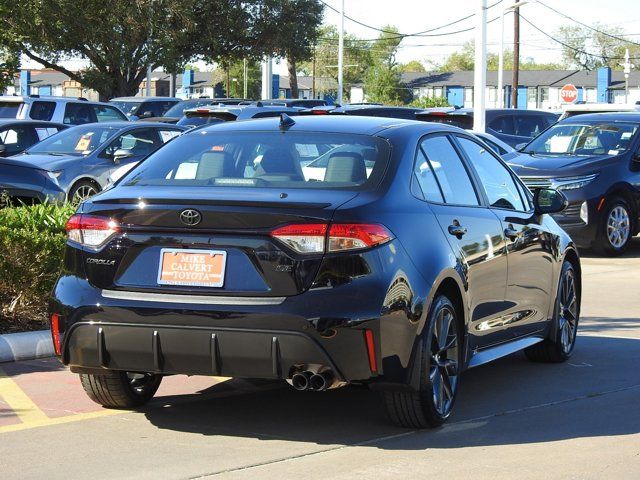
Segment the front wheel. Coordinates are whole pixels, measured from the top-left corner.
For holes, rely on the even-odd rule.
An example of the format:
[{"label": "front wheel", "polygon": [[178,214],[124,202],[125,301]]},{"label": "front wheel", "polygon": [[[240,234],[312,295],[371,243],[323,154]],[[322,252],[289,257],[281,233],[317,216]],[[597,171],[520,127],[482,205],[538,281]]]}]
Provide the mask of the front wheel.
[{"label": "front wheel", "polygon": [[554,310],[554,336],[545,340],[526,349],[525,354],[529,360],[537,362],[552,362],[556,363],[563,362],[569,359],[574,349],[577,335],[580,307],[580,301],[578,289],[578,281],[574,267],[569,261],[564,261],[561,271]]},{"label": "front wheel", "polygon": [[459,381],[461,352],[457,313],[451,301],[445,295],[439,295],[435,299],[428,318],[428,322],[421,340],[421,355],[416,356],[421,365],[413,365],[420,370],[420,389],[416,392],[392,391],[383,391],[383,399],[388,413],[392,421],[401,427],[414,428],[436,427],[441,425],[450,417],[457,394]]},{"label": "front wheel", "polygon": [[603,211],[604,214],[599,226],[599,229],[594,247],[597,252],[609,256],[614,256],[622,254],[629,246],[633,237],[634,217],[633,211],[629,206],[626,201],[621,198],[615,198],[605,204]]},{"label": "front wheel", "polygon": [[83,387],[88,396],[95,402],[107,408],[133,408],[146,404],[155,394],[162,380],[162,376],[156,374],[118,371],[105,371],[104,373],[92,374],[80,374],[80,379]]}]

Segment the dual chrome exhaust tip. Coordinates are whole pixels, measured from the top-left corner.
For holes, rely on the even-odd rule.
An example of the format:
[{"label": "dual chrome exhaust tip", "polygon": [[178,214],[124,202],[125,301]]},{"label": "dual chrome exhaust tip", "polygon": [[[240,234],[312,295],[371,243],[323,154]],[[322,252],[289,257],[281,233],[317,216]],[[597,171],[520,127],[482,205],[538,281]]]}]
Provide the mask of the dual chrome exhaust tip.
[{"label": "dual chrome exhaust tip", "polygon": [[335,387],[337,383],[332,372],[327,370],[315,373],[311,371],[308,370],[304,371],[300,371],[293,374],[289,382],[297,391],[323,391]]}]

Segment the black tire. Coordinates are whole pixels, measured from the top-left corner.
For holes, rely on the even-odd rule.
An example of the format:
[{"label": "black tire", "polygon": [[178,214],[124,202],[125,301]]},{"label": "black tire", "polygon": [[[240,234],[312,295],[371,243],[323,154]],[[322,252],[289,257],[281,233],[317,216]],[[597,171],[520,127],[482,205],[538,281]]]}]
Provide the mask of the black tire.
[{"label": "black tire", "polygon": [[574,267],[570,262],[565,260],[563,264],[559,280],[554,311],[554,315],[551,333],[552,337],[548,338],[541,342],[525,349],[525,354],[529,360],[536,362],[553,363],[559,363],[568,360],[571,356],[575,347],[580,311],[580,296],[578,288],[579,284]]},{"label": "black tire", "polygon": [[[602,209],[602,216],[598,228],[594,245],[594,250],[599,254],[609,256],[617,256],[623,254],[628,248],[631,243],[635,229],[636,214],[626,201],[623,198],[615,197],[605,203]],[[612,240],[609,235],[610,221],[616,221],[612,218],[612,212],[625,212],[627,217],[627,223],[626,228],[628,232],[626,236],[626,240],[620,244],[615,244],[615,240]]]},{"label": "black tire", "polygon": [[72,186],[69,192],[68,197],[69,202],[78,203],[100,192],[101,190],[100,186],[94,182],[90,180],[80,180]]},{"label": "black tire", "polygon": [[387,412],[392,422],[399,426],[409,428],[439,427],[449,418],[457,395],[461,361],[461,338],[457,313],[451,301],[445,295],[439,295],[435,299],[431,308],[426,326],[419,344],[421,351],[414,358],[421,364],[413,366],[420,372],[420,391],[409,392],[401,391],[382,391],[383,399]]},{"label": "black tire", "polygon": [[105,371],[105,373],[93,374],[80,374],[80,379],[83,387],[88,396],[95,402],[107,408],[133,408],[146,404],[155,394],[163,377],[159,375],[117,371]]}]

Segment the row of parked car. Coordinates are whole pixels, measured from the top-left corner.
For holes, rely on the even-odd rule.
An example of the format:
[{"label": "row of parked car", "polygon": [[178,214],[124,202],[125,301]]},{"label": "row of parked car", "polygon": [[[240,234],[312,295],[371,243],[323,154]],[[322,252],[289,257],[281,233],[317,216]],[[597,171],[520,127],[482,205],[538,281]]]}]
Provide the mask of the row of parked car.
[{"label": "row of parked car", "polygon": [[[0,97],[0,156],[13,158],[1,160],[0,188],[18,201],[81,201],[103,190],[148,155],[184,131],[223,122],[279,116],[320,115],[347,115],[413,119],[452,125],[471,130],[473,122],[473,109],[423,109],[366,104],[331,106],[322,100],[266,100],[256,102],[244,99],[193,99],[181,101],[170,97],[130,97],[113,99],[110,104],[67,98],[29,96],[31,97]],[[626,249],[640,226],[640,160],[637,130],[640,123],[640,113],[629,112],[576,115],[575,111],[557,124],[558,115],[550,112],[503,109],[488,109],[486,115],[487,132],[475,132],[490,149],[502,157],[530,188],[551,187],[563,191],[569,200],[569,206],[555,217],[581,247],[596,249],[605,254],[620,254]],[[304,171],[310,176],[316,167],[311,162]],[[589,109],[583,108],[576,113],[587,113]]]}]

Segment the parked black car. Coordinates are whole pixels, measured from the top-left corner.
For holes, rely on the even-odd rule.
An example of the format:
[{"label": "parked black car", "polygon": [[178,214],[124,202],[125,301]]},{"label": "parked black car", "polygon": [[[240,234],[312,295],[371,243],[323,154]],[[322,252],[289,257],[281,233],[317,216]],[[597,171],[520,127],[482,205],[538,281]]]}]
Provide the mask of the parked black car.
[{"label": "parked black car", "polygon": [[[574,349],[580,305],[580,262],[572,242],[548,214],[562,210],[566,198],[554,190],[540,189],[534,197],[504,163],[473,136],[458,128],[421,122],[359,117],[305,116],[222,123],[182,135],[146,159],[113,187],[83,203],[67,225],[68,239],[64,271],[55,286],[50,312],[54,346],[62,361],[78,374],[88,395],[103,406],[125,408],[143,404],[153,396],[164,374],[200,374],[287,380],[295,389],[320,391],[350,383],[363,383],[382,392],[392,420],[406,427],[441,425],[452,412],[462,371],[523,349],[533,361],[565,361]],[[331,151],[323,178],[305,179],[302,164]]]},{"label": "parked black car", "polygon": [[[536,110],[502,109],[486,109],[486,131],[513,147],[520,144],[528,142],[558,120],[558,115],[551,112]],[[473,129],[473,109],[463,108],[446,111],[427,111],[417,114],[417,118],[421,120],[454,125],[464,129]]]},{"label": "parked black car", "polygon": [[117,107],[126,114],[130,120],[137,120],[146,119],[154,117],[161,117],[173,106],[180,102],[180,98],[170,97],[118,97],[110,100],[109,103]]},{"label": "parked black car", "polygon": [[184,116],[184,112],[197,107],[213,105],[219,106],[222,105],[237,105],[246,101],[246,99],[232,98],[219,98],[199,97],[201,98],[184,100],[174,105],[161,116],[157,117],[151,117],[145,120],[148,121],[154,121],[166,123],[175,124]]},{"label": "parked black car", "polygon": [[249,105],[221,106],[211,105],[185,110],[184,115],[177,123],[177,125],[192,128],[212,124],[230,121],[253,119],[271,117],[276,117],[283,113],[292,116],[300,115],[304,109],[284,106],[265,106],[260,103],[256,104],[254,103]]},{"label": "parked black car", "polygon": [[633,236],[638,233],[640,226],[638,219],[640,210],[640,136],[638,132],[640,125],[640,113],[600,113],[571,117],[556,124],[524,147],[515,155],[505,157],[527,185],[532,188],[553,187],[563,191],[569,200],[569,208],[555,216],[556,220],[571,236],[580,247],[588,248],[592,247],[601,253],[611,255],[621,254],[627,249]]},{"label": "parked black car", "polygon": [[331,110],[328,114],[335,115],[346,115],[397,118],[403,119],[416,120],[416,113],[420,112],[424,109],[409,107],[386,106],[375,104],[349,104]]},{"label": "parked black car", "polygon": [[22,120],[0,119],[0,157],[6,157],[18,154],[30,147],[54,134],[66,129],[69,125],[43,121]]}]

